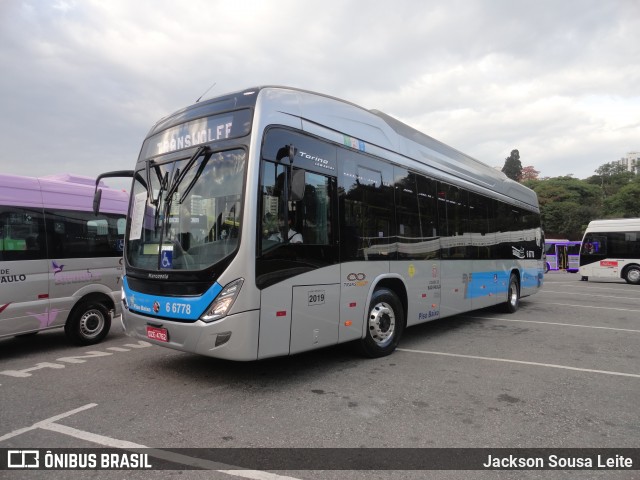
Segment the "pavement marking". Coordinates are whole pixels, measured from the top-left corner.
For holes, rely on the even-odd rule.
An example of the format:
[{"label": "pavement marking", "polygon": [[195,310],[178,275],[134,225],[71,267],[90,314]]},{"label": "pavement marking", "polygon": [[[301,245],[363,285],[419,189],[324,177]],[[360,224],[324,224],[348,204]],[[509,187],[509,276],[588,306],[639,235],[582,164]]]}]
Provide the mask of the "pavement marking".
[{"label": "pavement marking", "polygon": [[0,442],[33,430],[42,429],[58,433],[106,447],[138,451],[143,448],[150,456],[183,465],[187,465],[206,470],[214,470],[229,475],[255,480],[301,480],[294,477],[285,476],[263,471],[251,470],[242,470],[230,465],[189,456],[165,450],[154,448],[85,431],[56,423],[56,421],[97,406],[97,403],[91,403],[75,409],[38,422],[28,427],[15,430],[0,437]]},{"label": "pavement marking", "polygon": [[543,291],[539,292],[546,294],[567,295],[585,296],[594,297],[601,297],[613,299],[621,299],[638,300],[638,296],[630,297],[624,297],[613,296],[605,294],[579,293],[567,292]]},{"label": "pavement marking", "polygon": [[583,325],[577,324],[570,324],[554,322],[535,321],[529,320],[522,320],[502,318],[490,317],[480,317],[463,315],[464,318],[491,320],[510,322],[531,323],[549,325],[565,326],[574,327],[595,329],[599,329],[617,331],[625,332],[640,333],[640,330],[632,329],[627,329],[610,327],[598,326]]},{"label": "pavement marking", "polygon": [[78,408],[62,414],[57,415],[36,423],[31,426],[16,430],[5,435],[0,437],[0,441],[3,441],[29,431],[34,430],[42,426],[73,415],[80,412],[97,406],[95,403],[91,403]]},{"label": "pavement marking", "polygon": [[562,306],[579,307],[593,309],[615,310],[616,311],[639,312],[639,309],[629,309],[610,307],[603,307],[588,305],[578,305],[572,304],[556,303],[548,302],[544,305],[555,305]]},{"label": "pavement marking", "polygon": [[409,353],[413,353],[433,355],[445,356],[478,360],[482,360],[527,365],[561,369],[584,372],[591,373],[597,373],[618,376],[623,376],[627,377],[640,378],[640,374],[635,374],[619,372],[589,369],[552,364],[516,360],[499,358],[488,357],[458,354],[443,352],[439,352],[418,350],[401,348],[395,350]]},{"label": "pavement marking", "polygon": [[[613,288],[596,286],[592,286],[586,287],[584,283],[578,282],[547,282],[546,285],[552,286],[561,285],[566,285],[570,286],[574,288],[580,288],[584,290],[588,289],[591,290],[608,290],[621,292],[621,288]],[[609,283],[616,285],[626,285],[626,282],[619,282],[617,283]]]},{"label": "pavement marking", "polygon": [[294,477],[280,475],[262,471],[248,470],[218,470],[219,472],[231,475],[238,476],[250,479],[257,480],[301,480]]},{"label": "pavement marking", "polygon": [[56,423],[46,423],[39,425],[39,428],[59,433],[79,439],[111,448],[128,449],[142,449],[149,448],[144,445],[134,443],[84,431]]}]

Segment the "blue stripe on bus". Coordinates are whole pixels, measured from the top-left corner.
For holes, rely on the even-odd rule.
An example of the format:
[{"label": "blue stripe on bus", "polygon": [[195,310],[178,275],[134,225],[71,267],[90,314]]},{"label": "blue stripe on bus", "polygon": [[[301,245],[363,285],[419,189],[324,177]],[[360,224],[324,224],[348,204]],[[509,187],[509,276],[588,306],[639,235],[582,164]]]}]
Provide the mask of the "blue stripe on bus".
[{"label": "blue stripe on bus", "polygon": [[123,279],[123,287],[128,307],[132,311],[151,316],[187,321],[190,320],[194,321],[198,320],[205,310],[213,301],[223,288],[216,281],[203,295],[195,297],[171,297],[156,295],[150,295],[134,291],[129,287],[126,275]]},{"label": "blue stripe on bus", "polygon": [[[510,272],[498,271],[490,271],[488,272],[473,272],[471,281],[467,285],[465,298],[477,298],[492,295],[506,295],[510,276]],[[523,270],[521,280],[521,288],[540,287],[542,282],[537,270]]]}]

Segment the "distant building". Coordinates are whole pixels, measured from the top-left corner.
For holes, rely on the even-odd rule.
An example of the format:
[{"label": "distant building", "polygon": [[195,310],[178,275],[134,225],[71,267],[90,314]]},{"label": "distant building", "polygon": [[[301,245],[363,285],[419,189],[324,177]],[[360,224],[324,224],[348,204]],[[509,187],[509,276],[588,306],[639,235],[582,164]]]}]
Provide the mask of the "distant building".
[{"label": "distant building", "polygon": [[619,161],[615,161],[611,163],[622,165],[629,171],[639,174],[640,172],[640,152],[628,152],[625,157],[622,157]]}]

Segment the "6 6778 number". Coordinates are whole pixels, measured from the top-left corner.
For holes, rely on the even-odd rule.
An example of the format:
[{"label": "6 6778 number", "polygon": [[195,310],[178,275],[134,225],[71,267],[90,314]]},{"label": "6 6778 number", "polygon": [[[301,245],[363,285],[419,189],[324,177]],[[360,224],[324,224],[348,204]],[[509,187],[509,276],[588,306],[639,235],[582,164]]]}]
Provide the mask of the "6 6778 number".
[{"label": "6 6778 number", "polygon": [[191,314],[191,305],[184,303],[177,303],[169,302],[165,304],[165,309],[167,313],[180,314]]}]

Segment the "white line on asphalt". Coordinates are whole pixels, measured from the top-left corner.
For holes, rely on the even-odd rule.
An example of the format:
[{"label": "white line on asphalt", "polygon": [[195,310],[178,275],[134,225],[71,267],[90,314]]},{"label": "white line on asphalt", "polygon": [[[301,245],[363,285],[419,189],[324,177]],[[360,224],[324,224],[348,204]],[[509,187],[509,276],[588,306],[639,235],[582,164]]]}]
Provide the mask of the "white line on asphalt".
[{"label": "white line on asphalt", "polygon": [[[598,286],[592,286],[586,287],[584,283],[576,282],[548,282],[544,285],[554,286],[559,285],[566,285],[570,286],[574,288],[580,288],[584,290],[588,289],[591,290],[608,290],[621,292],[619,291],[626,291],[619,288],[600,287]],[[615,283],[618,285],[627,285],[624,283]]]},{"label": "white line on asphalt", "polygon": [[573,367],[560,365],[532,362],[498,358],[448,353],[399,348],[396,350],[404,352],[423,354],[445,356],[470,359],[520,364],[527,365],[561,369],[592,373],[597,373],[618,376],[623,376],[627,377],[640,378],[639,374],[588,369]]},{"label": "white line on asphalt", "polygon": [[540,292],[545,294],[568,295],[576,295],[581,296],[598,297],[602,297],[614,299],[619,299],[638,300],[638,296],[630,297],[622,297],[614,296],[603,294],[581,293],[569,292],[561,292],[547,291],[543,290]]},{"label": "white line on asphalt", "polygon": [[70,411],[57,415],[36,423],[29,427],[18,429],[0,437],[0,442],[27,432],[38,429],[48,430],[107,447],[138,451],[142,449],[151,456],[182,465],[187,465],[202,469],[213,470],[230,475],[255,480],[300,480],[293,477],[284,476],[263,471],[234,469],[233,466],[181,454],[165,450],[147,447],[147,446],[84,431],[71,427],[55,423],[56,421],[97,406],[94,402]]},{"label": "white line on asphalt", "polygon": [[39,428],[59,433],[76,438],[111,448],[128,449],[142,449],[147,448],[146,446],[122,440],[120,440],[80,430],[60,424],[52,423],[40,423]]},{"label": "white line on asphalt", "polygon": [[579,307],[593,309],[597,309],[612,310],[619,311],[636,312],[640,312],[640,310],[638,309],[629,309],[609,307],[603,307],[588,305],[577,305],[573,304],[555,303],[547,302],[546,305],[556,305],[560,306]]},{"label": "white line on asphalt", "polygon": [[599,329],[617,331],[625,332],[640,333],[640,330],[630,329],[626,329],[610,327],[598,326],[583,325],[577,324],[571,324],[552,322],[537,321],[527,320],[522,320],[502,318],[492,317],[479,317],[463,315],[463,317],[467,318],[499,321],[512,322],[531,323],[549,325],[565,326],[574,327],[584,328]]},{"label": "white line on asphalt", "polygon": [[5,440],[29,431],[39,428],[44,424],[48,424],[75,414],[80,412],[97,406],[98,405],[94,403],[90,403],[76,409],[60,414],[37,423],[31,426],[16,430],[5,435],[0,438],[0,442]]},{"label": "white line on asphalt", "polygon": [[219,472],[231,475],[238,476],[255,480],[301,480],[293,477],[284,476],[263,471],[247,470],[218,470]]}]

